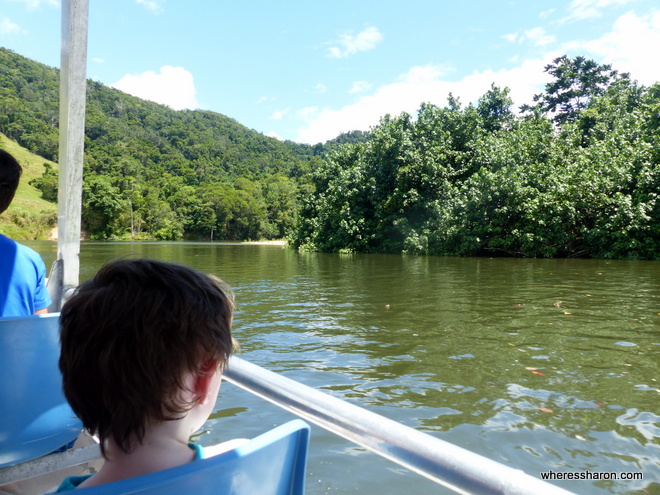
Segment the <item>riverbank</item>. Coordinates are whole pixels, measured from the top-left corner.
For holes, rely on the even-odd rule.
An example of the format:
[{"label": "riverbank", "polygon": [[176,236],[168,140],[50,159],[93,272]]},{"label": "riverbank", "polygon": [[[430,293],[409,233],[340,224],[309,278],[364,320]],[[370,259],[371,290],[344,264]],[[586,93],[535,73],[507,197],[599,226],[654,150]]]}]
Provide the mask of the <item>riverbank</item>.
[{"label": "riverbank", "polygon": [[284,240],[265,240],[263,241],[245,241],[241,242],[241,244],[252,245],[267,245],[282,246],[286,246],[288,245],[288,241]]},{"label": "riverbank", "polygon": [[[263,245],[284,246],[288,246],[288,241],[284,239],[278,239],[274,240],[247,241],[242,241],[241,244],[250,245]],[[46,237],[46,240],[53,241],[58,241],[58,229],[57,225],[52,228]],[[84,232],[81,235],[81,241],[88,240]],[[149,239],[139,239],[139,241],[144,241]]]}]

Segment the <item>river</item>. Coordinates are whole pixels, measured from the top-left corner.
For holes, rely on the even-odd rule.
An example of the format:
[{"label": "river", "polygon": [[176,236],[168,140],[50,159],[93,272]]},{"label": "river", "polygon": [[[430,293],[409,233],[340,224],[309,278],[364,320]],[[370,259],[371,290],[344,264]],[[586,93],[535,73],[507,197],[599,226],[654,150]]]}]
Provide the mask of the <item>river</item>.
[{"label": "river", "polygon": [[[558,485],[580,494],[660,493],[660,282],[660,262],[461,258],[299,253],[282,247],[211,243],[83,243],[81,250],[81,280],[89,279],[104,262],[119,257],[148,257],[180,262],[220,277],[233,288],[238,306],[234,323],[235,335],[241,343],[243,358],[378,413],[539,477],[541,472],[642,473],[644,480],[556,481]],[[313,426],[306,493],[414,494],[451,493],[446,489]],[[251,437],[290,419],[292,415],[224,382],[215,411],[196,441],[207,445],[238,436]],[[50,266],[56,255],[55,242],[28,242]]]}]

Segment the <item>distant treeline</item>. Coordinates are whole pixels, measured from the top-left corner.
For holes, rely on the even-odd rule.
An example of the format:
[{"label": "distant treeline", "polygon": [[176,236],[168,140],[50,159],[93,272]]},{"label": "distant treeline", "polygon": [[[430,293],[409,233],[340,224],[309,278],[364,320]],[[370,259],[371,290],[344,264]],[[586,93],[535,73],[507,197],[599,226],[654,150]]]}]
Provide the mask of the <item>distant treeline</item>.
[{"label": "distant treeline", "polygon": [[[660,84],[644,88],[628,76],[584,58],[556,58],[545,70],[554,78],[521,112],[514,111],[508,89],[494,86],[475,104],[463,105],[450,94],[445,108],[424,103],[415,115],[386,116],[368,133],[353,131],[326,143],[310,146],[268,138],[220,114],[204,111],[174,111],[162,105],[144,101],[92,81],[88,83],[82,228],[93,238],[152,238],[251,239],[288,237],[292,246],[309,250],[450,255],[504,255],[660,259]],[[59,72],[0,48],[0,131],[44,158],[57,160]],[[33,181],[47,200],[57,199],[57,172],[48,166],[43,176]]]},{"label": "distant treeline", "polygon": [[606,66],[581,58],[559,57],[545,69],[555,79],[520,113],[514,113],[508,89],[493,87],[474,105],[463,106],[451,94],[446,108],[423,104],[416,115],[385,116],[366,142],[343,146],[330,154],[312,174],[313,191],[304,200],[292,245],[299,248],[327,251],[404,253],[466,256],[483,255],[660,259],[660,83],[647,88]]},{"label": "distant treeline", "polygon": [[[87,87],[87,98],[82,229],[93,238],[120,238],[130,236],[171,240],[186,237],[236,240],[285,237],[295,226],[299,207],[300,195],[309,188],[309,172],[321,163],[320,157],[341,142],[365,139],[364,133],[350,133],[330,142],[313,146],[281,141],[262,135],[221,114],[205,111],[175,111],[165,106],[142,100],[89,80]],[[0,131],[34,153],[54,161],[58,159],[59,93],[59,71],[0,48]],[[57,201],[57,172],[48,167],[43,177],[33,182],[48,200]]]}]

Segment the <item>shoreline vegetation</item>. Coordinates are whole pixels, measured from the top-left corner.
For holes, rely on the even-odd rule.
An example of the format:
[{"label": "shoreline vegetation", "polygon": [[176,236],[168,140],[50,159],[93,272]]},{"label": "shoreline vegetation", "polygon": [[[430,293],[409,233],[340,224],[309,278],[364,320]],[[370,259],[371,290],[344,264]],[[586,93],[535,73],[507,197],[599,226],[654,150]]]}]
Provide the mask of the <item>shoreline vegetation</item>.
[{"label": "shoreline vegetation", "polygon": [[[209,111],[177,111],[88,80],[82,219],[82,229],[87,240],[232,241],[281,239],[294,249],[346,253],[387,253],[452,256],[500,256],[660,260],[660,82],[647,87],[605,65],[583,58],[562,56],[544,68],[553,79],[531,104],[515,109],[507,88],[492,87],[476,102],[465,105],[449,93],[446,107],[423,103],[415,114],[386,115],[369,132],[353,131],[314,146],[279,141],[248,129],[229,117]],[[16,239],[47,239],[56,227],[59,72],[0,47],[0,145],[15,154],[26,170],[14,204],[0,219],[0,232]]]},{"label": "shoreline vegetation", "polygon": [[322,166],[312,172],[313,192],[303,201],[296,232],[291,238],[293,248],[335,252],[392,253],[450,256],[502,256],[544,258],[660,259],[660,83],[646,87],[607,66],[579,57],[573,59],[563,56],[544,68],[554,78],[533,102],[514,112],[508,89],[494,86],[474,104],[464,105],[450,94],[446,107],[423,103],[415,115],[385,116],[366,142],[346,145],[325,158]]},{"label": "shoreline vegetation", "polygon": [[[265,245],[280,246],[284,247],[288,245],[288,241],[285,239],[274,239],[272,240],[265,240],[251,241],[247,240],[241,241],[230,241],[222,240],[217,242],[236,242],[237,244],[250,245]],[[58,228],[56,224],[50,231],[48,235],[44,238],[30,239],[14,239],[18,241],[25,240],[37,240],[58,241]],[[152,241],[155,239],[118,239],[117,242],[141,242]],[[81,241],[86,241],[90,240],[84,233],[81,236]],[[204,241],[207,242],[215,242],[217,241]],[[2,228],[0,223],[0,232]]]}]

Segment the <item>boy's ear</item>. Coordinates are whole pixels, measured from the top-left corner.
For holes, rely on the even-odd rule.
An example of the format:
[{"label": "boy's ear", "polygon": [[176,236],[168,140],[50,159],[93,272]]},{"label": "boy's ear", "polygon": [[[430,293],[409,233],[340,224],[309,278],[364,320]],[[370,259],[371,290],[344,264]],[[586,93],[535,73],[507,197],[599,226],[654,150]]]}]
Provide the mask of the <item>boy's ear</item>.
[{"label": "boy's ear", "polygon": [[[215,360],[210,359],[202,365],[195,379],[195,393],[199,398],[198,404],[205,404],[209,399],[209,395],[212,382],[216,372],[219,372],[219,362]],[[216,399],[214,396],[212,400]]]}]

